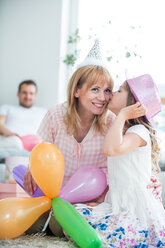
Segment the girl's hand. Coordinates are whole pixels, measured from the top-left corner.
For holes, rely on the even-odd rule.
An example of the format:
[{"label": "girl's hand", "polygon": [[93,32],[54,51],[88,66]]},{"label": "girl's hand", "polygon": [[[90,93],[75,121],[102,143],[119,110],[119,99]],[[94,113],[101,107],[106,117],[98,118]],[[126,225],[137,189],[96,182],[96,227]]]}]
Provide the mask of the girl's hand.
[{"label": "girl's hand", "polygon": [[24,177],[24,181],[23,183],[25,191],[31,195],[33,195],[35,190],[37,189],[37,185],[33,178],[29,169],[28,169],[25,174]]},{"label": "girl's hand", "polygon": [[150,179],[152,183],[148,185],[147,186],[148,189],[153,188],[153,191],[152,192],[156,199],[159,199],[162,203],[162,195],[161,197],[162,191],[162,185],[155,176],[152,176]]},{"label": "girl's hand", "polygon": [[146,112],[146,108],[143,105],[138,102],[136,102],[136,104],[131,105],[122,109],[119,113],[119,115],[122,115],[125,120],[134,119],[145,115],[147,111]]}]

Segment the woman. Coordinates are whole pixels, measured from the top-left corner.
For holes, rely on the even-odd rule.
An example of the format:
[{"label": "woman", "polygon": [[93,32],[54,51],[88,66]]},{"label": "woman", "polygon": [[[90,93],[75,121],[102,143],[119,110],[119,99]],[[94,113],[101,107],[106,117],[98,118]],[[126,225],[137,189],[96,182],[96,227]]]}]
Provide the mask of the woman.
[{"label": "woman", "polygon": [[[74,73],[69,81],[67,93],[67,103],[60,104],[50,109],[43,120],[38,131],[39,135],[44,142],[48,142],[56,144],[63,154],[65,161],[65,172],[63,186],[79,167],[89,165],[95,165],[106,171],[107,164],[107,160],[102,152],[103,140],[107,129],[114,119],[114,115],[110,112],[107,116],[107,105],[110,99],[113,86],[113,81],[108,71],[101,60],[98,41],[96,41],[85,60]],[[30,174],[29,170],[24,177],[24,186],[26,191],[33,194],[33,189],[36,190],[36,185]]]}]

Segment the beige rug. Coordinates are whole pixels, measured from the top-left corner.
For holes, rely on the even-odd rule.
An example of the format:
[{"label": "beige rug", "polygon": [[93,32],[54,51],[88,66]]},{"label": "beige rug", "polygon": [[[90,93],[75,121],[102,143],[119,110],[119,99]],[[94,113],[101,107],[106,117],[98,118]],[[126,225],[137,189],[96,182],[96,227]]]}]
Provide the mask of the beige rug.
[{"label": "beige rug", "polygon": [[43,234],[35,234],[33,235],[22,235],[17,238],[10,240],[6,240],[0,241],[0,247],[10,248],[8,247],[17,248],[24,248],[28,247],[35,248],[73,248],[77,248],[78,246],[74,243],[64,238],[58,238],[54,236],[50,236]]}]

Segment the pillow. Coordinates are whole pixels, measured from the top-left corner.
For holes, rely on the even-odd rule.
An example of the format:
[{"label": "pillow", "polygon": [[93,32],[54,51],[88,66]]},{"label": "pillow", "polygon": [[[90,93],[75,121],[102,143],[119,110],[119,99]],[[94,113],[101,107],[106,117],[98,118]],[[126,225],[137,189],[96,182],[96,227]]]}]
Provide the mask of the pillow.
[{"label": "pillow", "polygon": [[6,137],[2,135],[0,135],[0,148],[10,148],[19,149],[23,149],[23,145],[19,137],[17,136],[12,136]]}]

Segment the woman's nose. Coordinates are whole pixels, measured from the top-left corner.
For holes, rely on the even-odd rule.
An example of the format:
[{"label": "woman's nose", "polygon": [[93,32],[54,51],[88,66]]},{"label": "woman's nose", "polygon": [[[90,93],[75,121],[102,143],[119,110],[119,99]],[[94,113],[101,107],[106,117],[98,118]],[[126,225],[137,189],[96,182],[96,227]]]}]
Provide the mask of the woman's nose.
[{"label": "woman's nose", "polygon": [[105,93],[101,91],[99,95],[99,99],[101,100],[105,100]]},{"label": "woman's nose", "polygon": [[112,91],[110,95],[110,101],[112,99],[113,95]]}]

